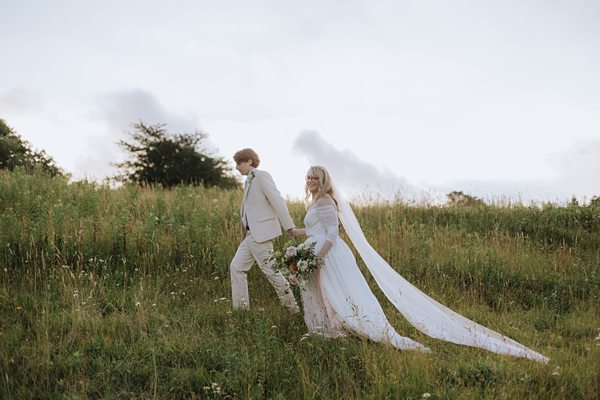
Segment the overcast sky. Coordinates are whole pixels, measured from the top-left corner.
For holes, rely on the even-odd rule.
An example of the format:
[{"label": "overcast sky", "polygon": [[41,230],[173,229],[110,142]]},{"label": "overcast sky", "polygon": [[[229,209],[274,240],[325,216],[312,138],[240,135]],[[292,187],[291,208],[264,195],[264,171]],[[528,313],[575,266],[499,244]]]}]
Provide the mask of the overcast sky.
[{"label": "overcast sky", "polygon": [[43,149],[76,178],[101,179],[116,173],[110,164],[125,157],[114,142],[125,137],[133,122],[165,123],[171,132],[202,130],[209,134],[209,145],[228,160],[237,149],[253,146],[263,158],[262,167],[271,172],[283,194],[301,198],[307,166],[316,162],[328,166],[341,186],[354,186],[353,192],[377,190],[410,198],[439,197],[451,190],[462,190],[482,198],[566,201],[574,194],[583,199],[600,193],[600,1],[462,1],[226,1],[143,0],[65,1],[0,0],[2,20],[0,27],[0,116],[36,148]]}]

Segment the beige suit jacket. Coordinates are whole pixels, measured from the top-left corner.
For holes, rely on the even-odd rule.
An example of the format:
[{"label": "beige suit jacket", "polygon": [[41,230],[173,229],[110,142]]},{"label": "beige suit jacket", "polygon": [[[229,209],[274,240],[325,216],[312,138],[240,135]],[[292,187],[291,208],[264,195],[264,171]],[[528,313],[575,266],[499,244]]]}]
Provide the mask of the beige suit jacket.
[{"label": "beige suit jacket", "polygon": [[247,219],[248,225],[255,240],[260,243],[274,239],[282,234],[280,223],[287,230],[295,226],[290,215],[285,201],[278,190],[270,174],[265,171],[255,169],[251,172],[255,175],[245,187],[240,212],[242,225],[245,225],[245,219]]}]

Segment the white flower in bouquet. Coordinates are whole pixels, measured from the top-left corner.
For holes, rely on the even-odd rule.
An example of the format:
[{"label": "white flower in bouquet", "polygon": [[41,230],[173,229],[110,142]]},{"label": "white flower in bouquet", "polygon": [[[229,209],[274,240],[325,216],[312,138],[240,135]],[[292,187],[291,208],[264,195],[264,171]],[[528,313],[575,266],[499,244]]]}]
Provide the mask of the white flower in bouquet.
[{"label": "white flower in bouquet", "polygon": [[307,260],[300,260],[297,265],[300,272],[306,272],[308,269],[309,265]]},{"label": "white flower in bouquet", "polygon": [[292,246],[291,246],[286,249],[286,256],[289,258],[294,257],[297,253],[298,251],[296,247]]}]

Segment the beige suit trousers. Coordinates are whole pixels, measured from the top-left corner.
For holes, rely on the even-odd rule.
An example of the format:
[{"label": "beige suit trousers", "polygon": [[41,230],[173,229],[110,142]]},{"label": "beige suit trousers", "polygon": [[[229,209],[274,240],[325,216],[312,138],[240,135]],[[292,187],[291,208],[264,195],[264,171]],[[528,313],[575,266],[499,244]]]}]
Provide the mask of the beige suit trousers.
[{"label": "beige suit trousers", "polygon": [[241,308],[249,308],[250,303],[249,298],[247,278],[247,273],[251,268],[255,261],[268,280],[274,288],[282,304],[294,313],[299,312],[299,308],[296,302],[288,282],[283,275],[272,268],[272,264],[266,261],[270,255],[273,249],[273,245],[272,241],[257,243],[249,230],[244,239],[238,248],[236,253],[230,265],[230,272],[232,292],[232,305],[234,309]]}]

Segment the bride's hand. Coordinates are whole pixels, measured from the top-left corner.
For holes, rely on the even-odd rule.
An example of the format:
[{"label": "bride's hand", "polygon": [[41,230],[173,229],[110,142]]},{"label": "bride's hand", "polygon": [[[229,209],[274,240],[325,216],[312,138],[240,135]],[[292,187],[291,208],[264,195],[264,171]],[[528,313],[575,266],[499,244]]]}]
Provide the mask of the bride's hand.
[{"label": "bride's hand", "polygon": [[295,237],[304,236],[306,235],[306,229],[302,229],[304,228],[300,229],[296,229],[295,232]]}]

